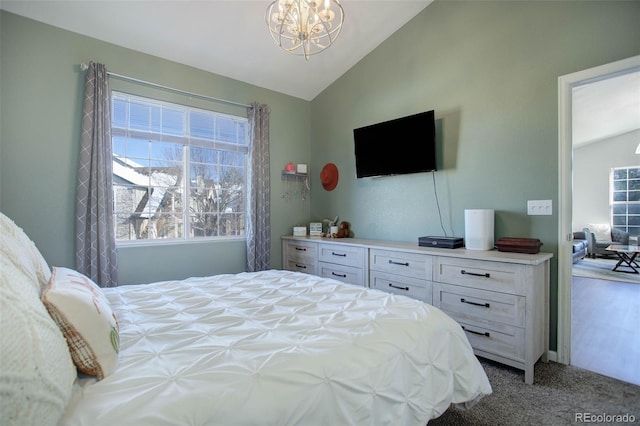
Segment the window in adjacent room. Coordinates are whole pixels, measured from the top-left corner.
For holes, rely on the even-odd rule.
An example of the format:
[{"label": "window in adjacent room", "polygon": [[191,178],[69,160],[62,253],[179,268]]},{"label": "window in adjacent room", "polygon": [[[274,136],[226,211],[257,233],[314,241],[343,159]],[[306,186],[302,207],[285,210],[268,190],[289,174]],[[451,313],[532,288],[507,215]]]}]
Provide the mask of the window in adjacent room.
[{"label": "window in adjacent room", "polygon": [[635,167],[613,168],[611,174],[612,226],[628,232],[632,236],[640,236],[640,166]]},{"label": "window in adjacent room", "polygon": [[150,242],[177,240],[240,238],[245,235],[245,218],[248,145],[248,122],[246,118],[121,93],[112,92],[112,122],[114,219],[117,242],[145,241]]}]

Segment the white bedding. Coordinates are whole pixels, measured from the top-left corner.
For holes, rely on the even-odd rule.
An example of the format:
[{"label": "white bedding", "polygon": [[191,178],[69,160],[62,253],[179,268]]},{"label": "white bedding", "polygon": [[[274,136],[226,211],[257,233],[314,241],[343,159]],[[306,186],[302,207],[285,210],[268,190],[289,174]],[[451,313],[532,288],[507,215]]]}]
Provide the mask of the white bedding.
[{"label": "white bedding", "polygon": [[459,325],[439,310],[416,300],[295,272],[273,270],[104,289],[120,324],[121,344],[118,366],[113,374],[100,381],[86,376],[77,380],[71,400],[61,420],[60,425],[154,425],[425,425],[429,419],[439,416],[453,403],[469,406],[483,396],[491,393],[490,384]]}]

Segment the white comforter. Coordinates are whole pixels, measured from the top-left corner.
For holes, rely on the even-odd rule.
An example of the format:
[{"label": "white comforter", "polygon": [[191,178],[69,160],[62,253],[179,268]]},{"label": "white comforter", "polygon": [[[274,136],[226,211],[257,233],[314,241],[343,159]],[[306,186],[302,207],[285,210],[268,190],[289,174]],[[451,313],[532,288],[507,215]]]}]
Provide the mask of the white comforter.
[{"label": "white comforter", "polygon": [[245,273],[104,289],[121,325],[121,348],[118,367],[112,375],[99,382],[92,378],[80,378],[60,425],[151,425],[425,425],[429,419],[439,416],[453,403],[470,406],[481,397],[491,393],[491,387],[461,328],[440,310],[415,300],[300,273],[274,270],[256,273]]}]

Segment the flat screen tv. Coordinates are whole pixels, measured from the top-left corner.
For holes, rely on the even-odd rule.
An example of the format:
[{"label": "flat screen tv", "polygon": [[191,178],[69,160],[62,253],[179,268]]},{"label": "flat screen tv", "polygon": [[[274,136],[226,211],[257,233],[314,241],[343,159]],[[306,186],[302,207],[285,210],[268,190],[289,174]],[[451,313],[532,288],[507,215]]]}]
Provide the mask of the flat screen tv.
[{"label": "flat screen tv", "polygon": [[353,130],[355,150],[356,174],[357,178],[406,174],[433,171],[437,170],[436,156],[435,115],[433,110],[358,128]]}]

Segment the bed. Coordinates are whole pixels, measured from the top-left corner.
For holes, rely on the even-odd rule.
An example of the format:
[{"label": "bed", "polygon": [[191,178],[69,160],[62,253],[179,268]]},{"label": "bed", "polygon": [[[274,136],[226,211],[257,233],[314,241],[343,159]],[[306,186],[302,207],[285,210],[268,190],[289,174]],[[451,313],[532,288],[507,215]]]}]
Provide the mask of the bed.
[{"label": "bed", "polygon": [[[0,416],[6,424],[113,425],[424,425],[453,405],[467,410],[492,389],[461,328],[443,312],[420,301],[297,272],[275,270],[97,289],[93,283],[81,286],[90,293],[90,309],[99,310],[105,331],[88,333],[90,338],[104,334],[101,342],[87,344],[95,349],[90,355],[100,368],[83,374],[76,359],[70,356],[72,341],[59,317],[76,322],[75,333],[93,321],[85,317],[71,318],[82,310],[72,304],[65,306],[53,297],[61,284],[85,282],[86,277],[65,268],[49,268],[33,244],[13,230],[6,239],[7,217],[3,221],[1,308],[2,322],[2,361],[0,379]],[[50,308],[57,303],[63,313]],[[26,317],[25,312],[33,313],[35,319]],[[16,354],[30,352],[20,359]]]}]

